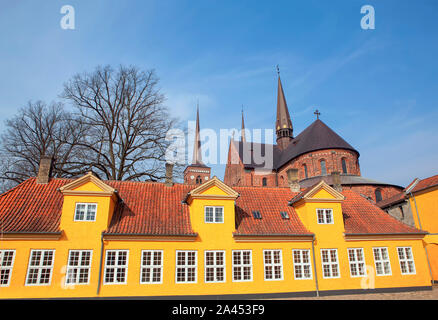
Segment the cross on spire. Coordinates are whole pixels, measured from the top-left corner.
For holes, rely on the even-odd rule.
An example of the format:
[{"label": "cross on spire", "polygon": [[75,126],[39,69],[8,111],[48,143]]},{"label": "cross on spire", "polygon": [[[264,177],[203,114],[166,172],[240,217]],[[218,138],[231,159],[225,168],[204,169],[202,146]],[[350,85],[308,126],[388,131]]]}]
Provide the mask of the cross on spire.
[{"label": "cross on spire", "polygon": [[317,119],[318,121],[319,117],[321,114],[318,109],[313,113],[317,116]]},{"label": "cross on spire", "polygon": [[278,63],[276,67],[278,75],[280,75],[280,71]]}]

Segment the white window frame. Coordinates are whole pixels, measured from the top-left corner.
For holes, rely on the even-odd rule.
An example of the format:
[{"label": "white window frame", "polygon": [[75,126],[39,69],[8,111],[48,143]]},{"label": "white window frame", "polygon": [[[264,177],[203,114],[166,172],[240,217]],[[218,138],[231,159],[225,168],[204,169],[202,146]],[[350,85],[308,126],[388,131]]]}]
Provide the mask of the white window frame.
[{"label": "white window frame", "polygon": [[[142,250],[141,253],[141,258],[140,279],[140,284],[162,284],[163,282],[163,261],[164,259],[163,250]],[[151,253],[150,265],[145,265],[144,263],[144,259],[143,257],[145,253]],[[149,269],[149,281],[143,281],[143,272],[145,269]],[[154,273],[155,269],[159,269],[160,279],[160,281],[153,281],[154,277]],[[155,259],[158,255],[159,253],[160,259],[160,264],[155,264],[156,259]]]},{"label": "white window frame", "polygon": [[[311,262],[310,250],[308,249],[293,249],[292,252],[292,256],[294,275],[294,279],[297,280],[309,280],[313,279],[312,265]],[[304,270],[307,265],[309,269],[309,276],[307,277],[306,278]],[[301,277],[297,277],[297,272],[296,268],[298,267],[301,271]],[[308,254],[307,255],[308,262],[303,262],[304,260],[304,253]],[[299,261],[298,263],[295,258],[296,257],[295,253],[298,253]]]},{"label": "white window frame", "polygon": [[[235,282],[249,282],[253,281],[253,271],[252,254],[252,250],[232,250],[232,281]],[[250,273],[249,271],[250,278],[248,279],[244,279],[244,270],[245,268],[249,268]],[[241,279],[236,279],[235,276],[235,272],[234,272],[237,267],[240,271]],[[249,253],[249,265],[248,263],[244,263],[244,253]],[[235,254],[240,256],[240,264],[235,263],[235,259],[234,258]]]},{"label": "white window frame", "polygon": [[[106,285],[120,285],[127,284],[128,275],[129,259],[129,250],[125,249],[107,249],[105,253],[105,263],[104,267],[103,284]],[[125,269],[125,278],[123,282],[119,282],[117,279],[117,273],[118,269]],[[123,265],[119,265],[117,264],[119,256],[121,252],[126,252],[126,263]],[[108,265],[108,254],[113,252],[117,253],[116,254],[115,259],[115,264],[113,265]],[[113,277],[114,281],[112,282],[107,282],[106,280],[108,271],[109,273],[108,269],[114,269],[113,272]]]},{"label": "white window frame", "polygon": [[[185,284],[190,283],[197,283],[198,275],[198,269],[197,271],[198,263],[198,259],[197,250],[176,250],[175,260],[176,258],[175,267],[175,283],[181,283]],[[194,281],[187,281],[188,275],[188,269],[192,269],[190,268],[195,268],[194,277]],[[188,253],[195,253],[195,257],[194,259],[195,263],[196,264],[192,265],[187,264],[188,258]],[[184,269],[184,281],[178,281],[178,269]],[[185,264],[178,265],[178,253],[184,253],[184,260]]]},{"label": "white window frame", "polygon": [[[341,276],[340,270],[339,259],[338,250],[333,248],[330,248],[326,249],[321,249],[321,258],[322,274],[324,279],[333,279],[340,278]],[[328,264],[330,272],[330,276],[326,276],[324,270],[324,266]],[[323,253],[325,251],[327,251],[329,260],[328,262],[324,262]],[[333,266],[336,265],[338,275],[337,276],[333,276]],[[336,255],[336,261],[332,261],[332,254],[331,256],[332,251],[335,251]]]},{"label": "white window frame", "polygon": [[[53,273],[53,269],[55,257],[55,250],[53,249],[31,249],[30,256],[29,254],[28,268],[26,276],[25,285],[28,286],[50,286],[52,278]],[[41,274],[43,269],[48,269],[50,270],[49,279],[48,283],[41,283]],[[35,283],[29,283],[29,278],[30,272],[33,268],[37,270],[37,282]],[[38,265],[32,266],[31,265],[32,258],[34,253],[38,253],[36,252],[41,252],[40,260]],[[52,253],[51,265],[44,265],[41,263],[45,260],[43,259],[48,252]]]},{"label": "white window frame", "polygon": [[[414,275],[416,274],[416,270],[415,263],[412,250],[412,247],[397,247],[397,251],[399,259],[400,270],[402,275]],[[402,262],[406,263],[406,265],[408,272],[403,272]],[[409,272],[409,266],[408,268],[409,262],[412,262],[413,272]],[[408,249],[411,258],[406,258]],[[403,257],[401,257],[400,252],[401,249],[403,252]]]},{"label": "white window frame", "polygon": [[[207,223],[224,223],[224,207],[222,206],[205,206],[204,209],[204,222]],[[207,221],[207,208],[212,208],[213,210],[213,218],[212,216],[213,221]],[[222,213],[222,217],[221,221],[217,221],[217,209],[221,209]]]},{"label": "white window frame", "polygon": [[[374,247],[372,248],[373,252],[373,255],[375,266],[376,275],[379,276],[391,276],[392,274],[392,270],[391,265],[388,248],[386,247]],[[382,257],[382,250],[385,250],[387,258],[387,259],[378,259],[377,261],[376,257],[375,250],[378,250],[379,252],[380,258]],[[383,274],[379,274],[378,271],[377,265],[378,263],[382,263],[382,268]],[[389,273],[385,273],[384,263],[387,262],[388,262],[389,268]]]},{"label": "white window frame", "polygon": [[[367,275],[367,271],[366,267],[364,249],[362,248],[347,248],[347,253],[349,261],[350,276],[353,278],[362,277],[366,277]],[[362,260],[358,260],[358,251],[361,251]],[[356,269],[357,275],[353,275],[353,265]],[[355,260],[350,259],[352,258],[350,254],[352,251],[353,255],[353,259]],[[361,274],[360,270],[362,270],[364,274]],[[360,269],[360,265],[362,265],[362,269]]]},{"label": "white window frame", "polygon": [[[92,256],[93,250],[69,250],[69,254],[68,256],[66,273],[65,278],[65,284],[66,286],[71,285],[88,285],[90,282],[91,272]],[[70,259],[73,252],[79,252],[78,265],[76,266],[71,266],[70,263]],[[82,260],[84,253],[90,253],[89,264],[90,265],[86,266],[81,265]],[[87,277],[88,281],[86,282],[79,282],[80,276],[80,271],[82,270],[86,270],[88,275]],[[74,269],[78,269],[76,273],[76,277],[74,278],[74,282],[68,282],[69,280],[69,271]]]},{"label": "white window frame", "polygon": [[[330,224],[334,224],[334,220],[333,209],[331,208],[317,208],[316,211],[316,215],[317,223],[319,224],[323,224],[325,225]],[[323,210],[323,222],[320,222],[319,215],[319,210]],[[328,210],[330,212],[330,216],[331,222],[327,222],[327,214]]]},{"label": "white window frame", "polygon": [[[11,279],[12,275],[15,258],[15,253],[17,252],[13,249],[4,249],[0,250],[0,274],[5,270],[9,270],[9,272],[7,277],[7,281],[5,284],[1,284],[0,282],[0,287],[8,287],[10,284]],[[11,265],[6,266],[2,265],[4,264],[4,256],[7,251],[8,253],[12,252],[12,258],[10,264]]]},{"label": "white window frame", "polygon": [[[74,221],[87,222],[92,222],[96,221],[96,220],[98,205],[97,203],[81,203],[79,202],[75,204],[74,219]],[[77,219],[77,209],[78,205],[85,205],[84,219]],[[92,220],[88,220],[87,217],[88,207],[92,205],[94,205],[96,208],[94,215],[94,219]]]},{"label": "white window frame", "polygon": [[[264,280],[267,281],[280,281],[284,279],[283,265],[282,258],[282,250],[280,249],[265,249],[267,250],[263,250],[263,254],[264,272]],[[275,275],[275,267],[277,267],[280,266],[281,278],[276,278]],[[272,279],[268,279],[266,278],[267,272],[266,273],[267,267],[272,269],[271,270],[272,274]],[[277,251],[279,252],[280,261],[278,262],[274,262],[274,252],[278,252]],[[269,256],[270,254],[271,263],[266,263],[266,254],[267,254],[270,253]]]},{"label": "white window frame", "polygon": [[[204,279],[205,283],[222,283],[226,282],[226,254],[225,250],[208,250],[204,251]],[[207,269],[213,269],[213,274],[214,280],[212,281],[208,281],[207,278]],[[207,253],[213,253],[213,264],[211,265],[207,265]],[[217,254],[219,254],[220,252],[223,256],[223,264],[221,265],[216,264],[217,260]],[[217,280],[218,276],[217,275],[218,269],[222,269],[223,275],[223,281]]]}]

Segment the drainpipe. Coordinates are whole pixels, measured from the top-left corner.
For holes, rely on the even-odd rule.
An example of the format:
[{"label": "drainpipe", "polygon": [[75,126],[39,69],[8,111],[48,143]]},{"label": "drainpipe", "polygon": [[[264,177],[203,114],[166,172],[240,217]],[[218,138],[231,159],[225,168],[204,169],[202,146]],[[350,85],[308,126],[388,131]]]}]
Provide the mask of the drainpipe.
[{"label": "drainpipe", "polygon": [[100,254],[99,271],[99,276],[98,278],[97,293],[95,294],[99,295],[101,282],[102,271],[102,267],[103,249],[104,244],[103,237],[103,232],[101,235],[101,247]]},{"label": "drainpipe", "polygon": [[[411,190],[410,194],[414,201],[415,208],[418,221],[420,229],[422,230],[422,227],[420,218],[418,208],[416,202],[415,196],[411,193],[413,192]],[[427,248],[427,243],[424,248],[426,253],[426,257],[428,265],[430,275],[432,284],[434,283],[434,281],[433,276],[429,259]]]},{"label": "drainpipe", "polygon": [[316,296],[319,297],[319,291],[318,280],[316,264],[315,251],[314,245],[315,239],[315,235],[313,235],[312,242],[312,249],[313,261],[313,265],[315,281],[316,292]]}]

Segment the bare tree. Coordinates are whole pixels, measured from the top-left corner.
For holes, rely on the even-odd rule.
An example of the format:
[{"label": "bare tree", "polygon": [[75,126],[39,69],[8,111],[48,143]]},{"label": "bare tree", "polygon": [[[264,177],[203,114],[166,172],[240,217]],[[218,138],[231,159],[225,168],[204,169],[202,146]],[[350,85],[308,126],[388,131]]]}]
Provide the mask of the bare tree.
[{"label": "bare tree", "polygon": [[84,151],[79,149],[78,143],[82,138],[85,130],[84,126],[71,125],[78,122],[72,119],[72,115],[64,110],[63,105],[55,102],[48,105],[41,101],[27,103],[28,105],[20,109],[17,115],[6,121],[6,130],[1,136],[0,150],[1,156],[0,178],[3,182],[3,190],[21,182],[26,179],[37,174],[41,156],[47,155],[54,156],[56,163],[53,169],[53,176],[58,177],[68,177],[85,172],[83,168],[77,165],[78,159],[83,157]]},{"label": "bare tree", "polygon": [[115,70],[109,66],[95,68],[95,72],[78,74],[65,84],[62,96],[77,109],[77,119],[83,127],[87,128],[85,139],[75,143],[87,152],[87,158],[83,159],[82,167],[89,167],[101,178],[111,180],[159,180],[165,177],[164,155],[168,144],[165,139],[167,131],[177,124],[163,104],[164,98],[157,87],[158,79],[153,70],[141,71],[135,67],[127,67],[121,66]]}]

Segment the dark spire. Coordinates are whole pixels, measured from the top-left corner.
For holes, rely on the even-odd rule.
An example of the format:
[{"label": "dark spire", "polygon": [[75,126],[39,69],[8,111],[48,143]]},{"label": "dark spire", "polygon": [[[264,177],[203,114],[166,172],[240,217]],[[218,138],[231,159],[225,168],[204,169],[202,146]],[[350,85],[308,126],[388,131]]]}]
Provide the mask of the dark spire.
[{"label": "dark spire", "polygon": [[278,79],[277,107],[276,133],[277,135],[277,143],[281,149],[285,149],[289,143],[293,138],[293,128],[289,113],[280,78],[278,66],[277,65]]},{"label": "dark spire", "polygon": [[202,160],[201,147],[200,134],[199,115],[199,103],[198,101],[197,109],[196,128],[194,146],[193,156],[192,161],[192,165],[203,165]]},{"label": "dark spire", "polygon": [[242,118],[241,133],[241,140],[242,142],[246,142],[245,131],[244,119],[243,108],[243,104],[242,106]]}]

